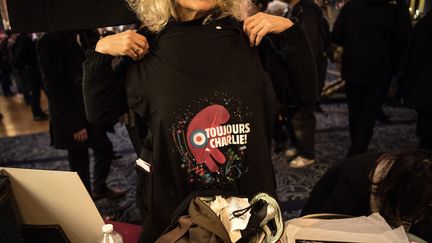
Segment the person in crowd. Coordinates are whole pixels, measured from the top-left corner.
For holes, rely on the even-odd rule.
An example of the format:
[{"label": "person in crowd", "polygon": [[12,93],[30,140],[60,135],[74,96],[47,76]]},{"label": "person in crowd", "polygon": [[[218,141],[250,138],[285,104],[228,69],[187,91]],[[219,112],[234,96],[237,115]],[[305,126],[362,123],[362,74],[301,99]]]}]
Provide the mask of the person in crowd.
[{"label": "person in crowd", "polygon": [[[302,102],[298,102],[293,108],[293,102],[290,104],[281,104],[281,108],[276,120],[274,132],[274,138],[276,143],[275,150],[276,154],[284,149],[288,137],[293,147],[285,150],[285,156],[291,159],[289,164],[291,168],[302,168],[316,162],[315,157],[315,136],[316,120],[314,112],[319,94],[324,84],[326,73],[326,58],[324,54],[324,44],[329,42],[325,36],[329,36],[328,23],[323,17],[322,11],[313,1],[305,0],[294,0],[287,3],[280,1],[274,1],[270,3],[266,12],[291,18],[295,18],[299,20],[310,44],[314,57],[314,61],[310,64],[315,66],[318,74],[318,78],[314,84],[302,85],[298,85],[297,96],[303,96]],[[303,80],[296,80],[291,78],[290,82],[297,84],[304,82]]]},{"label": "person in crowd", "polygon": [[391,79],[396,73],[400,62],[400,58],[405,48],[410,33],[411,25],[409,12],[406,3],[400,0],[391,1],[383,0],[352,0],[345,4],[337,18],[333,28],[332,37],[335,44],[343,47],[342,66],[342,77],[346,82],[346,92],[349,115],[349,128],[351,143],[347,156],[364,153],[368,150],[369,142],[372,136],[377,114],[382,103],[383,97],[387,92]]},{"label": "person in crowd", "polygon": [[[106,134],[105,130],[99,127],[89,124],[86,118],[83,98],[82,85],[82,64],[85,59],[84,48],[80,43],[87,43],[83,37],[74,32],[51,32],[43,35],[38,42],[37,47],[37,51],[40,67],[45,83],[45,90],[48,98],[50,114],[50,132],[52,145],[57,149],[63,149],[67,150],[70,169],[77,172],[94,201],[103,198],[116,199],[124,196],[126,192],[117,188],[111,188],[107,186],[106,181],[109,174],[112,161],[113,151],[113,147]],[[92,149],[94,153],[93,183],[91,183],[90,174],[90,170],[89,153],[88,148]]]},{"label": "person in crowd", "polygon": [[289,0],[289,7],[291,10],[287,13],[289,18],[296,18],[300,20],[303,28],[307,35],[309,42],[310,42],[315,59],[315,63],[317,68],[318,78],[318,95],[320,95],[325,83],[327,72],[327,58],[332,56],[333,51],[331,38],[330,27],[326,17],[325,16],[322,8],[313,0]]},{"label": "person in crowd", "polygon": [[4,97],[13,96],[14,94],[11,90],[12,81],[11,80],[11,76],[12,68],[10,64],[10,59],[8,49],[8,44],[12,34],[10,30],[5,30],[6,37],[1,41],[0,46],[0,80],[2,87]]},{"label": "person in crowd", "polygon": [[[316,72],[310,63],[312,55],[304,34],[299,26],[286,18],[260,13],[247,17],[251,2],[247,0],[175,0],[137,0],[130,3],[145,27],[138,32],[128,31],[106,37],[98,41],[95,51],[89,51],[84,66],[84,93],[87,116],[90,122],[98,124],[112,124],[129,109],[148,127],[149,131],[137,164],[140,178],[138,192],[138,205],[142,211],[143,229],[140,242],[153,242],[170,223],[172,212],[192,192],[209,189],[222,189],[252,196],[258,192],[266,192],[275,197],[275,183],[270,149],[274,113],[275,93],[272,83],[282,82],[284,77],[274,77],[265,71],[275,59],[288,66],[293,75],[308,82],[314,82],[314,76],[310,77],[310,73]],[[136,61],[128,65],[125,78],[118,78],[111,65],[114,57],[125,56]],[[279,55],[276,59],[268,55]]]},{"label": "person in crowd", "polygon": [[403,87],[403,91],[404,103],[409,107],[415,109],[418,115],[417,120],[417,135],[419,138],[419,142],[418,147],[427,150],[432,151],[432,66],[432,48],[429,43],[432,37],[432,10],[429,10],[425,17],[422,18],[416,25],[413,31],[413,34],[402,62],[399,78],[400,87]]},{"label": "person in crowd", "polygon": [[252,0],[253,5],[252,6],[252,12],[264,12],[267,8],[270,1],[271,0]]},{"label": "person in crowd", "polygon": [[17,38],[14,47],[13,61],[13,65],[18,71],[19,76],[22,83],[23,88],[23,92],[24,98],[27,104],[31,105],[32,114],[35,121],[42,121],[48,119],[48,115],[42,111],[41,107],[40,102],[42,83],[41,75],[39,70],[37,57],[35,47],[36,49],[36,43],[32,38],[31,34],[20,34]]},{"label": "person in crowd", "polygon": [[391,226],[396,227],[403,225],[406,229],[428,241],[432,241],[432,186],[432,153],[425,150],[410,149],[406,150],[398,150],[381,155],[375,154],[365,154],[353,156],[329,169],[314,187],[306,204],[301,214],[305,215],[319,213],[333,213],[354,216],[368,215],[374,212],[379,212]]},{"label": "person in crowd", "polygon": [[288,7],[289,9],[288,3],[284,0],[274,0],[269,2],[266,9],[265,10],[266,13],[274,15],[287,17],[286,15],[289,10]]}]

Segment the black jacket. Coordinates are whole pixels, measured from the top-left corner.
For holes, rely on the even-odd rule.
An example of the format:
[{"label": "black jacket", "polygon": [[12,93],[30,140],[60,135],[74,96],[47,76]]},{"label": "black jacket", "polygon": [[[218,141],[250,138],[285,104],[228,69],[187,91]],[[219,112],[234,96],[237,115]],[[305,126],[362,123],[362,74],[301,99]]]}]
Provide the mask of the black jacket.
[{"label": "black jacket", "polygon": [[432,10],[427,15],[417,23],[413,31],[413,34],[402,62],[401,71],[399,78],[400,83],[404,90],[403,93],[405,104],[410,107],[416,109],[421,112],[425,112],[432,113],[432,48],[431,44],[432,38]]},{"label": "black jacket", "polygon": [[331,42],[330,31],[328,22],[324,16],[321,8],[312,0],[302,0],[293,7],[291,17],[299,19],[304,30],[307,36],[311,46],[312,52],[313,52],[317,69],[318,79],[320,86],[323,85],[326,77],[327,57],[331,48]]},{"label": "black jacket", "polygon": [[[50,128],[51,142],[55,148],[62,149],[75,149],[86,148],[90,146],[97,145],[99,141],[93,141],[92,138],[96,128],[90,125],[87,121],[85,113],[82,89],[82,64],[85,59],[84,51],[78,43],[74,32],[53,32],[44,34],[39,41],[37,47],[40,68],[45,82],[45,91],[48,98],[50,114]],[[84,128],[87,128],[89,140],[83,143],[76,142],[73,137],[73,134]]]},{"label": "black jacket", "polygon": [[404,1],[398,0],[355,0],[347,2],[342,9],[334,25],[332,36],[334,42],[344,48],[342,60],[342,77],[348,81],[353,82],[379,81],[384,79],[388,80],[391,76],[395,75],[400,62],[400,58],[405,48],[409,37],[411,26],[410,18],[408,8]]}]

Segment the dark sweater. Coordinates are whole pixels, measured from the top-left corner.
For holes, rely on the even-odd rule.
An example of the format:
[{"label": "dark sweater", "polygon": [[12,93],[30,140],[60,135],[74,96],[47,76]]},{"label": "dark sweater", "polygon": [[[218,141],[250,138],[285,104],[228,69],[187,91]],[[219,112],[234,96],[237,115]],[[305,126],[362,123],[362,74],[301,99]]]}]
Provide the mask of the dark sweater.
[{"label": "dark sweater", "polygon": [[[151,136],[147,137],[148,147],[143,149],[140,157],[152,165],[151,173],[143,173],[144,187],[140,194],[142,207],[144,211],[143,226],[144,231],[142,241],[151,242],[169,225],[172,212],[189,193],[203,189],[224,189],[251,196],[262,191],[275,195],[275,184],[270,155],[271,133],[274,115],[275,97],[272,82],[283,82],[283,77],[271,80],[262,63],[271,63],[273,59],[268,56],[269,50],[263,50],[261,57],[257,48],[250,48],[240,25],[232,19],[223,19],[199,26],[195,22],[170,25],[159,35],[150,39],[151,51],[143,60],[129,65],[124,81],[117,79],[110,65],[112,57],[92,52],[88,53],[89,58],[84,66],[84,91],[88,117],[93,122],[111,122],[128,108],[138,115],[149,128]],[[278,48],[278,52],[296,77],[304,82],[314,81],[314,69],[311,65],[311,54],[303,33],[298,27],[294,27],[277,36],[272,35],[272,45]]]}]

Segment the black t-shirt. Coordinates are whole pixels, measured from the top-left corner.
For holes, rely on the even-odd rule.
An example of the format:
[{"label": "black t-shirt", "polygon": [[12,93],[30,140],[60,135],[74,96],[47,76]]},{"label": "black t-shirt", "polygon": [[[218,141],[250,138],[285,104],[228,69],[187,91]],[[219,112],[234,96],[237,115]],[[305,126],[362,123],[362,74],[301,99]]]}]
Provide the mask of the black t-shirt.
[{"label": "black t-shirt", "polygon": [[152,150],[141,155],[142,159],[152,164],[151,173],[147,174],[144,192],[148,207],[143,230],[149,241],[153,240],[169,225],[172,212],[187,195],[193,191],[205,189],[225,189],[251,196],[259,192],[265,192],[275,195],[275,183],[270,151],[271,133],[273,123],[275,95],[271,82],[261,63],[257,48],[250,48],[239,24],[232,20],[227,19],[203,25],[171,25],[159,35],[150,52],[143,60],[130,66],[126,76],[126,87],[136,87],[127,89],[129,107],[140,115],[147,123],[150,129]]}]

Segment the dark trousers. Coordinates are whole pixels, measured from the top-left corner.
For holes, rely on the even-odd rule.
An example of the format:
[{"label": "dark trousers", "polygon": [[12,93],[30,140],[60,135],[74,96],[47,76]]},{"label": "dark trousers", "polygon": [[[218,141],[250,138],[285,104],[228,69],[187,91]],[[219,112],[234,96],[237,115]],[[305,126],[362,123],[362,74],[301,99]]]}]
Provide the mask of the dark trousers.
[{"label": "dark trousers", "polygon": [[419,138],[419,142],[418,147],[422,149],[428,150],[432,152],[432,112],[429,113],[420,111],[417,110],[418,115],[417,124],[417,135]]},{"label": "dark trousers", "polygon": [[106,180],[110,172],[111,163],[112,163],[113,148],[111,143],[107,136],[104,132],[102,132],[96,136],[98,137],[93,139],[100,139],[99,143],[103,142],[105,146],[92,147],[93,152],[94,156],[93,179],[93,187],[91,187],[90,170],[90,166],[89,153],[88,149],[78,149],[68,150],[69,163],[71,171],[77,172],[89,193],[93,191],[96,192],[103,193],[107,188],[106,184]]},{"label": "dark trousers", "polygon": [[382,103],[382,98],[388,83],[387,80],[371,82],[351,82],[347,80],[346,90],[349,118],[349,130],[351,138],[351,146],[348,152],[347,156],[350,156],[367,152],[369,143],[372,136],[378,111]]},{"label": "dark trousers", "polygon": [[22,91],[25,99],[27,103],[31,105],[33,115],[40,115],[42,112],[40,105],[41,92],[42,84],[42,79],[39,70],[34,68],[26,68],[20,71],[20,78],[22,85]]},{"label": "dark trousers", "polygon": [[316,120],[314,112],[315,108],[314,105],[309,105],[300,107],[293,115],[290,120],[287,124],[287,130],[288,136],[292,144],[295,148],[300,156],[310,159],[315,159],[315,138]]},{"label": "dark trousers", "polygon": [[0,71],[1,72],[0,76],[0,80],[3,92],[4,95],[7,96],[12,94],[12,93],[10,88],[12,83],[11,81],[10,74],[11,73],[7,72]]},{"label": "dark trousers", "polygon": [[273,134],[274,141],[278,143],[282,143],[289,139],[292,145],[297,151],[299,155],[309,159],[315,158],[315,130],[316,120],[314,112],[314,105],[310,105],[301,107],[296,110],[291,112],[288,115],[287,119],[283,118],[279,119],[275,124]]}]

